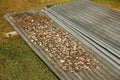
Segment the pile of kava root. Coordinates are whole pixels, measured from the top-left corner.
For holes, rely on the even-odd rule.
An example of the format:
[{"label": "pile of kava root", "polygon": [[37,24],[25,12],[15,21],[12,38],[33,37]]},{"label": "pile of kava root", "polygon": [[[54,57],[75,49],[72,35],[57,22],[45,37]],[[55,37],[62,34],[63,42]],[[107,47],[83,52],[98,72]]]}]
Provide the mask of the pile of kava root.
[{"label": "pile of kava root", "polygon": [[54,25],[54,21],[46,16],[37,14],[34,14],[26,12],[27,13],[21,13],[12,15],[12,17],[15,21],[16,25],[23,28],[28,33],[28,37],[31,41],[33,43],[36,45],[40,46],[46,53],[47,54],[53,59],[50,60],[54,59],[58,60],[58,63],[63,70],[73,72],[84,70],[91,70],[93,68],[97,68],[99,63],[99,61],[93,57],[93,55],[86,51],[83,47],[82,43],[69,35],[68,33],[62,30]]}]

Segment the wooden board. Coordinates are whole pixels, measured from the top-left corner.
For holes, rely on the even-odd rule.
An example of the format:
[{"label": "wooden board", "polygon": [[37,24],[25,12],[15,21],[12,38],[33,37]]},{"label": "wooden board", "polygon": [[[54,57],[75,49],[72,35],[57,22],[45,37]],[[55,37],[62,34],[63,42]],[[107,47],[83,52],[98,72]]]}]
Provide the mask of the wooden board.
[{"label": "wooden board", "polygon": [[[97,48],[101,50],[104,55],[103,58],[104,56],[108,57],[109,60],[107,60],[113,64],[113,65],[115,64],[117,68],[119,68],[120,69],[120,36],[120,13],[107,8],[101,6],[89,1],[77,0],[66,4],[53,6],[53,7],[46,9],[46,13],[47,11],[49,15],[52,16],[57,19],[59,23],[61,22],[66,25],[67,23],[68,25],[66,26],[70,29],[74,30],[74,32],[75,32],[81,36],[82,35],[93,42],[93,45]],[[100,54],[98,55],[103,55],[101,54]],[[97,44],[94,44],[95,43]]]},{"label": "wooden board", "polygon": [[[120,78],[119,70],[116,69],[113,65],[103,58],[97,54],[96,55],[96,51],[97,53],[101,53],[100,51],[93,46],[87,41],[85,40],[81,37],[77,35],[75,36],[75,35],[73,36],[78,38],[78,40],[79,40],[85,43],[84,46],[87,50],[93,53],[94,53],[95,57],[100,61],[100,64],[99,65],[103,67],[99,67],[99,68],[88,71],[82,71],[75,73],[67,72],[61,69],[59,65],[57,60],[56,59],[52,59],[52,63],[49,62],[49,58],[48,54],[45,53],[41,48],[36,45],[32,43],[31,42],[28,38],[27,36],[28,36],[26,32],[21,28],[16,26],[14,21],[15,20],[11,18],[11,15],[16,13],[16,12],[13,13],[7,14],[6,13],[5,18],[12,26],[25,41],[36,54],[37,55],[43,60],[46,64],[59,78],[59,79],[64,80],[119,80]],[[56,23],[55,24],[56,26],[64,30],[69,32],[70,34],[77,34],[74,31],[68,28],[63,24],[62,26],[62,24],[60,25]],[[45,13],[38,10],[29,10],[27,11],[22,11],[17,13],[20,13],[26,12],[35,13],[39,13],[41,15],[46,15]],[[92,50],[93,49],[95,50]]]}]

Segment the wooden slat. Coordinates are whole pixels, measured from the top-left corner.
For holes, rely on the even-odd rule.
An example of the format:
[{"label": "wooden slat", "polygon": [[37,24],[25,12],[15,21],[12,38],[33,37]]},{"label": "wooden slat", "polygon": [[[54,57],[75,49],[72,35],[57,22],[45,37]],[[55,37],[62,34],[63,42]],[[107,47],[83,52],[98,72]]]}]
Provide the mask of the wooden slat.
[{"label": "wooden slat", "polygon": [[[93,30],[92,32],[94,33],[97,32],[98,34],[104,33],[104,35],[106,35],[112,38],[113,38],[114,40],[110,39],[107,38],[108,40],[107,42],[111,40],[111,42],[108,43],[112,43],[113,42],[115,46],[118,46],[119,47],[120,45],[118,43],[116,43],[116,40],[117,40],[117,42],[119,42],[120,43],[119,41],[119,38],[120,38],[119,33],[120,33],[120,31],[119,31],[119,26],[112,26],[112,25],[109,25],[107,24],[105,25],[105,24],[103,24],[100,22],[99,21],[97,23],[98,26],[96,26],[95,22],[91,22],[92,21],[87,19],[88,17],[91,17],[91,16],[86,17],[85,13],[87,14],[87,12],[84,12],[84,14],[83,15],[80,15],[81,14],[83,14],[77,11],[72,11],[74,13],[74,12],[78,12],[78,14],[76,13],[76,14],[72,14],[72,16],[69,13],[70,13],[70,11],[67,12],[65,12],[67,9],[63,11],[58,8],[57,10],[55,10],[56,12],[58,9],[60,12],[59,13],[63,12],[65,16],[71,16],[71,19],[74,19],[74,21],[79,22],[81,24],[83,22],[85,23],[86,22],[87,25],[86,25],[88,27],[87,29]],[[109,33],[108,34],[105,34],[106,31],[108,31],[107,29],[108,26],[109,30],[113,30],[114,32],[111,32],[109,31]],[[91,24],[85,21],[86,20],[94,24]],[[94,30],[94,29],[101,31],[100,33],[98,33],[99,32]],[[113,37],[108,35],[112,34],[113,36],[116,36],[116,37]],[[114,28],[113,27],[117,27],[118,29],[116,29],[114,30]],[[102,30],[100,30],[98,28],[102,28]],[[103,32],[103,30],[105,30],[106,29],[106,31],[105,32]],[[85,28],[85,24],[83,24]],[[75,9],[72,9],[72,10],[75,10]],[[84,15],[85,15],[85,18],[84,18]],[[93,19],[94,21],[97,21]],[[109,27],[112,26],[112,28]],[[85,19],[83,20],[83,18]],[[118,47],[117,49],[119,49]],[[92,19],[92,18],[89,18]],[[109,22],[112,23],[112,22]],[[91,28],[88,28],[91,27]],[[106,28],[103,28],[106,27]],[[101,36],[104,37],[104,36]],[[64,15],[62,14],[62,15]],[[74,17],[74,16],[76,16]],[[76,19],[76,18],[78,18]],[[92,25],[90,26],[90,25]],[[103,27],[103,26],[105,26]],[[117,32],[115,33],[115,32]],[[105,37],[106,38],[106,36]],[[119,37],[117,38],[117,37]],[[101,39],[103,39],[101,38]],[[114,38],[116,38],[114,39]],[[117,39],[115,40],[115,39]],[[65,8],[64,8],[65,9]],[[64,12],[65,12],[65,13]],[[79,16],[78,16],[79,15]],[[95,15],[94,15],[95,16]],[[80,17],[81,17],[81,18]],[[83,17],[83,18],[82,17]],[[82,19],[81,19],[82,18]],[[108,23],[108,22],[107,22]],[[99,23],[99,24],[98,23]],[[101,23],[101,24],[100,24]],[[102,25],[101,24],[102,24]],[[89,25],[89,26],[88,26]],[[98,27],[99,26],[99,27]],[[96,27],[96,28],[95,28]],[[96,28],[97,28],[97,29]],[[91,32],[91,31],[90,31]],[[110,33],[110,34],[109,34]],[[117,34],[118,33],[118,34]],[[113,41],[114,41],[114,42]]]},{"label": "wooden slat", "polygon": [[[53,11],[51,12],[56,15],[53,16],[58,15],[55,17],[59,17],[62,21],[63,19],[63,22],[67,22],[65,24],[67,23],[71,25],[67,27],[69,27],[70,28],[77,27],[77,25],[70,21],[69,22],[69,17],[68,19],[61,16]],[[111,56],[112,58],[112,54],[109,54],[105,53],[106,55],[110,57]],[[83,29],[79,29],[80,31],[86,35],[82,30]],[[119,60],[116,60],[116,58],[113,59],[119,63]],[[56,18],[56,20],[57,20],[57,19]],[[71,26],[72,27],[70,27],[70,26]],[[98,46],[98,45],[97,44],[97,46]],[[101,48],[100,47],[100,49],[101,49]],[[113,57],[114,57],[114,56],[113,55]]]},{"label": "wooden slat", "polygon": [[[111,25],[105,24],[106,22],[104,21],[101,23],[102,22],[97,21],[97,25],[98,23],[97,27],[95,23],[95,25],[93,25],[89,23],[88,22],[94,23],[92,24],[94,24],[96,20],[94,19],[93,18],[94,15],[85,16],[87,15],[84,15],[89,13],[89,10],[86,10],[86,12],[84,11],[85,9],[84,7],[88,6],[85,4],[81,6],[79,3],[80,6],[80,8],[74,6],[70,4],[70,6],[66,5],[58,6],[54,8],[51,9],[58,12],[60,14],[69,20],[70,20],[76,24],[78,24],[78,26],[82,24],[84,26],[80,26],[84,29],[90,33],[94,36],[103,41],[104,41],[104,44],[102,44],[103,46],[113,53],[119,58],[120,58],[120,54],[119,47],[120,47],[119,42],[120,44],[119,39],[120,39],[119,32],[120,34],[119,27],[119,21],[117,26],[116,23],[113,24],[112,20],[110,23],[111,23],[114,25],[109,24]],[[99,17],[103,16],[100,14],[100,15],[101,16],[97,15]],[[75,4],[76,6],[78,3],[78,2]],[[91,20],[95,20],[93,21],[91,22]],[[119,60],[115,60],[118,61],[119,64]],[[69,7],[71,6],[74,8]],[[68,6],[68,8],[65,7]],[[79,12],[80,10],[82,12]],[[102,24],[103,22],[105,23],[103,24]],[[107,46],[107,47],[105,46],[106,44]],[[91,12],[93,11],[92,9]],[[84,14],[82,15],[79,14]],[[83,17],[82,19],[80,18]],[[88,21],[87,23],[86,20]],[[100,26],[105,26],[103,27]],[[77,28],[80,29],[82,28]],[[90,2],[89,4],[91,4]],[[77,11],[78,9],[79,11]],[[53,12],[52,10],[51,12]],[[70,14],[71,12],[71,16]],[[84,21],[83,19],[84,17]],[[108,47],[109,45],[109,49]]]},{"label": "wooden slat", "polygon": [[[108,66],[108,64],[106,64],[106,66],[107,68],[105,68],[105,64],[103,64],[104,68],[102,69],[102,71],[99,70],[97,70],[98,72],[97,73],[98,75],[101,75],[102,74],[103,77],[101,77],[108,80],[112,79],[119,78],[119,76],[120,74],[119,73],[116,73],[117,71],[115,71],[114,70],[112,71],[113,72],[112,74],[110,73],[111,71],[110,72],[108,70],[112,70],[113,68],[112,69],[109,69],[110,68],[110,66]],[[64,27],[65,28],[65,26],[64,25],[71,27],[70,25],[67,25],[67,23],[64,24],[62,24],[60,20],[58,20],[59,19],[52,16],[51,13],[50,13],[46,11],[46,14],[48,14],[49,16],[51,16],[52,19],[54,19],[56,22],[58,22],[60,25],[62,25],[62,27]],[[63,19],[63,22],[65,19],[61,17],[61,19]],[[86,78],[88,77],[89,80],[90,74],[89,77],[86,75]],[[66,29],[66,30],[70,31],[69,29]],[[58,17],[58,15],[56,14],[54,16],[56,15]],[[72,34],[73,32],[71,32]],[[114,74],[116,74],[114,75]],[[74,34],[73,34],[74,35]],[[77,36],[78,37],[78,36]],[[101,59],[100,59],[101,60]],[[104,60],[103,61],[104,61]],[[111,67],[112,67],[112,66]],[[107,70],[106,69],[107,69]],[[85,74],[84,74],[85,75]]]}]

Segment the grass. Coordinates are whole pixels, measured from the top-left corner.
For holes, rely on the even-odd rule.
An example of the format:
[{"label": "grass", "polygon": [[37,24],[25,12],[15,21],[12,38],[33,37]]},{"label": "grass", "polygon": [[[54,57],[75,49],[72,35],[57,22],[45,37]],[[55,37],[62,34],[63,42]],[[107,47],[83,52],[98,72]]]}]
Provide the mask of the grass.
[{"label": "grass", "polygon": [[[4,20],[3,15],[10,12],[27,9],[42,9],[42,7],[47,5],[48,4],[54,4],[62,2],[65,2],[69,0],[0,0],[0,80],[57,80],[57,79],[53,74],[46,66],[32,51],[21,38],[20,36],[13,37],[9,38],[5,38],[3,34],[10,31],[14,31],[13,30],[9,24]],[[91,1],[95,1],[95,2],[103,5],[118,11],[120,11],[120,0],[93,0]]]},{"label": "grass", "polygon": [[8,39],[2,39],[5,41],[1,41],[0,46],[1,44],[0,49],[0,80],[57,80],[57,79],[44,64],[31,50],[19,36],[16,36],[16,37]]},{"label": "grass", "polygon": [[49,4],[54,4],[62,2],[65,2],[69,0],[0,0],[0,80],[57,80],[56,76],[49,70],[46,66],[33,52],[27,45],[19,35],[14,37],[9,38],[5,38],[4,35],[4,33],[11,31],[13,31],[13,30],[9,24],[7,23],[3,17],[4,14],[15,11],[27,9],[42,9],[44,5],[45,6]]},{"label": "grass", "polygon": [[117,11],[120,11],[120,0],[91,0],[97,3],[107,7]]}]

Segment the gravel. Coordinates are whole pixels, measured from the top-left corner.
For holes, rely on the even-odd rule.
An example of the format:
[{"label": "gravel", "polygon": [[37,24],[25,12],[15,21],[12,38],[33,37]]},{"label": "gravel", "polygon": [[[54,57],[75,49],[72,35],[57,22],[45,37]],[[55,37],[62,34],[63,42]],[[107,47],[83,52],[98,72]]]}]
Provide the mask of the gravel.
[{"label": "gravel", "polygon": [[36,45],[40,46],[46,53],[47,54],[53,59],[57,59],[58,61],[58,63],[63,70],[73,72],[84,70],[91,70],[93,68],[97,68],[99,63],[99,61],[89,52],[84,49],[82,42],[81,42],[74,38],[67,32],[66,32],[54,25],[54,21],[48,17],[44,15],[40,15],[36,13],[36,14],[26,12],[24,13],[19,13],[12,15],[12,17],[15,21],[16,25],[23,28],[28,34],[28,39],[29,37],[30,41]]}]

